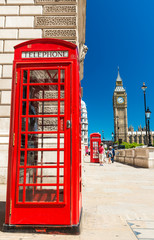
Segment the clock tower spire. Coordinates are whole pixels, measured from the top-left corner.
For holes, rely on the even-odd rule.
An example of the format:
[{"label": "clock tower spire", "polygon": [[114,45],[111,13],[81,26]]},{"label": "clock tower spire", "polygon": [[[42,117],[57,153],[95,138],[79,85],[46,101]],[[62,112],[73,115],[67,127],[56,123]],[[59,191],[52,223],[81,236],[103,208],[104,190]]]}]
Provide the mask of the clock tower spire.
[{"label": "clock tower spire", "polygon": [[115,141],[127,142],[128,129],[127,118],[127,94],[125,89],[124,89],[122,80],[120,76],[119,70],[119,66],[118,69],[118,75],[116,81],[116,85],[113,96],[113,103],[114,121],[114,125]]}]

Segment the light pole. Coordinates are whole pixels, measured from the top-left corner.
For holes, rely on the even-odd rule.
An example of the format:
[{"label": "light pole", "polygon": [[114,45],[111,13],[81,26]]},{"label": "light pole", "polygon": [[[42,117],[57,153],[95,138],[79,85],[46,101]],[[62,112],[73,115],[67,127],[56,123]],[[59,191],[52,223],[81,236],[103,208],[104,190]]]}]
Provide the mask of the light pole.
[{"label": "light pole", "polygon": [[151,141],[150,128],[150,122],[151,110],[150,112],[149,108],[148,106],[146,111],[145,115],[146,113],[146,118],[148,122],[148,139],[149,137],[148,142],[148,146],[152,146]]},{"label": "light pole", "polygon": [[104,141],[104,131],[102,129],[102,138]]},{"label": "light pole", "polygon": [[147,137],[147,124],[146,111],[146,93],[147,85],[146,87],[144,82],[143,81],[143,86],[140,88],[143,90],[144,96],[144,101],[145,115],[145,119],[146,133],[146,142],[145,140],[146,146],[148,144]]},{"label": "light pole", "polygon": [[118,139],[118,145],[119,143],[119,117],[118,116],[116,117],[117,121],[117,127]]},{"label": "light pole", "polygon": [[114,133],[112,131],[112,146],[114,143]]}]

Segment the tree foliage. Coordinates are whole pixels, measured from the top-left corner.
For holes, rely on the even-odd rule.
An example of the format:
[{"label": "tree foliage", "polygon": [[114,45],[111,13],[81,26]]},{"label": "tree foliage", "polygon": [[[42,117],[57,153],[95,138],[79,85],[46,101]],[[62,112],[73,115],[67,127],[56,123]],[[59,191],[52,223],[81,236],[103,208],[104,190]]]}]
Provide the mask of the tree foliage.
[{"label": "tree foliage", "polygon": [[[139,144],[135,142],[132,143],[122,142],[122,144],[120,144],[125,146],[125,149],[135,148],[141,146],[145,145],[140,143],[141,144]],[[116,143],[118,144],[118,140]]]}]

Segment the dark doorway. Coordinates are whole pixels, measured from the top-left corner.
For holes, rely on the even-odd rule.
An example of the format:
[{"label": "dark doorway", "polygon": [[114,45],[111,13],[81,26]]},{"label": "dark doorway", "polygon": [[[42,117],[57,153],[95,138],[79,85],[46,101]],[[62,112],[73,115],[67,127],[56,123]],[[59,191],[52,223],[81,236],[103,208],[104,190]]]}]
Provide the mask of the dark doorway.
[{"label": "dark doorway", "polygon": [[5,210],[6,202],[4,202],[0,201],[0,231],[2,231],[2,228],[5,221]]}]

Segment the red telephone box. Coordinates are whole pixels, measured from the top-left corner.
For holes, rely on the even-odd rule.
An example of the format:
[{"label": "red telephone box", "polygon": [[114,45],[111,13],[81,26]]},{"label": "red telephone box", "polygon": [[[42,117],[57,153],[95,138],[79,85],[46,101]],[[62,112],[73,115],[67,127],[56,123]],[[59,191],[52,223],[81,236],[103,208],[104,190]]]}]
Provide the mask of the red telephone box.
[{"label": "red telephone box", "polygon": [[100,162],[99,161],[99,148],[101,141],[101,134],[97,133],[93,133],[91,134],[90,135],[90,158],[91,162],[96,163]]},{"label": "red telephone box", "polygon": [[4,230],[19,229],[27,227],[35,229],[45,229],[41,231],[48,231],[49,227],[56,227],[60,227],[78,230],[80,221],[82,205],[81,194],[81,123],[80,114],[81,91],[79,76],[79,60],[77,46],[71,43],[62,40],[52,39],[37,39],[18,44],[15,48],[13,68],[11,115],[9,153],[8,170],[7,200],[6,207],[6,216]]}]

